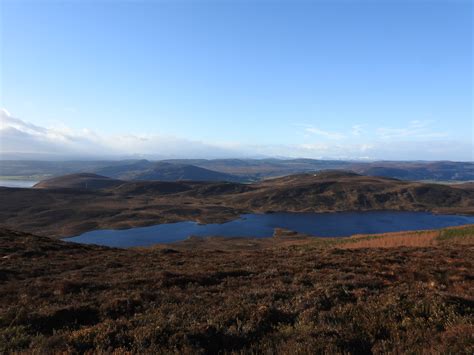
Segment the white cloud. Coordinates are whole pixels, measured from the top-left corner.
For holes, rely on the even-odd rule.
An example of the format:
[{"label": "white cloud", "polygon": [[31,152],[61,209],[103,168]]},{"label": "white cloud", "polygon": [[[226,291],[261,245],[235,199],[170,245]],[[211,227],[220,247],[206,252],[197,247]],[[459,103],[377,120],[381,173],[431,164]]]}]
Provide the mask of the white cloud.
[{"label": "white cloud", "polygon": [[[0,115],[2,115],[11,116],[10,112],[6,109],[4,108],[0,108]],[[1,120],[0,122],[1,124]]]},{"label": "white cloud", "polygon": [[345,137],[345,135],[341,133],[337,132],[332,132],[323,130],[315,127],[309,126],[310,127],[306,127],[305,131],[308,133],[314,134],[317,135],[322,136],[329,139],[341,139]]},{"label": "white cloud", "polygon": [[6,110],[2,109],[0,113],[0,150],[1,154],[12,153],[59,154],[66,156],[104,156],[142,154],[171,157],[221,157],[233,154],[233,150],[205,143],[176,137],[154,134],[136,135],[132,134],[118,135],[103,135],[88,129],[76,130],[63,126],[59,128],[46,128],[35,125],[14,117]]},{"label": "white cloud", "polygon": [[294,147],[295,151],[301,155],[299,156],[313,156],[317,155],[319,158],[334,159],[346,159],[350,160],[355,159],[372,159],[373,157],[366,156],[369,153],[375,153],[376,146],[369,144],[360,144],[342,143],[336,144],[314,143],[311,144],[301,144]]},{"label": "white cloud", "polygon": [[446,132],[440,132],[432,131],[430,128],[432,121],[428,121],[412,120],[407,127],[403,128],[383,127],[378,128],[376,131],[377,136],[383,139],[406,139],[411,138],[420,139],[441,138],[449,136]]},{"label": "white cloud", "polygon": [[353,125],[352,128],[352,135],[357,136],[361,135],[363,132],[363,130],[362,125]]},{"label": "white cloud", "polygon": [[[206,142],[158,134],[135,134],[107,135],[88,129],[75,130],[62,125],[49,128],[42,127],[12,116],[6,109],[0,109],[0,155],[6,156],[10,153],[18,153],[54,156],[64,159],[82,157],[93,158],[143,156],[151,158],[221,158],[278,156],[283,157],[301,157],[323,159],[372,159],[415,160],[419,159],[432,160],[458,160],[473,161],[473,143],[449,140],[442,134],[430,131],[430,121],[412,121],[407,128],[381,128],[377,129],[378,139],[355,141],[351,135],[324,131],[311,126],[304,126],[309,135],[304,141],[291,144],[245,144],[238,142]],[[352,134],[359,131],[360,125],[352,126]],[[324,141],[318,141],[314,135],[329,138]]]}]

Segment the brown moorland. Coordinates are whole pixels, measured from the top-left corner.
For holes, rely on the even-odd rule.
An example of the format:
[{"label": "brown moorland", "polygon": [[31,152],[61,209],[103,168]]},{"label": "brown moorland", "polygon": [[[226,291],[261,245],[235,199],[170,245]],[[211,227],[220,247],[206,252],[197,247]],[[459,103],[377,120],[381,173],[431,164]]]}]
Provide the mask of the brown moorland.
[{"label": "brown moorland", "polygon": [[[49,353],[54,352],[83,353],[89,352],[178,353],[354,353],[441,353],[472,354],[474,325],[474,225],[443,230],[399,234],[395,247],[388,248],[380,241],[398,236],[356,236],[352,238],[309,238],[281,230],[272,238],[256,240],[249,239],[193,238],[184,242],[147,248],[117,249],[70,243],[4,229],[0,230],[0,353],[21,352]],[[427,245],[412,246],[409,239],[420,235]],[[373,239],[377,244],[360,244]],[[404,239],[408,246],[399,243]]]},{"label": "brown moorland", "polygon": [[226,221],[235,218],[243,213],[260,213],[276,211],[314,212],[387,210],[430,211],[441,213],[474,213],[474,190],[435,184],[402,181],[394,179],[370,177],[344,172],[321,172],[323,173],[294,175],[250,184],[223,182],[204,182],[182,181],[175,182],[149,181],[123,182],[93,175],[90,182],[83,176],[75,177],[67,176],[44,182],[34,189],[0,188],[0,222],[5,227],[51,237],[65,237],[96,229],[117,229],[188,220],[205,223]]},{"label": "brown moorland", "polygon": [[123,181],[102,176],[96,174],[88,173],[79,173],[58,177],[56,177],[41,181],[33,186],[34,188],[41,189],[48,189],[52,187],[57,189],[66,188],[73,189],[96,190],[107,188],[111,188],[123,184]]}]

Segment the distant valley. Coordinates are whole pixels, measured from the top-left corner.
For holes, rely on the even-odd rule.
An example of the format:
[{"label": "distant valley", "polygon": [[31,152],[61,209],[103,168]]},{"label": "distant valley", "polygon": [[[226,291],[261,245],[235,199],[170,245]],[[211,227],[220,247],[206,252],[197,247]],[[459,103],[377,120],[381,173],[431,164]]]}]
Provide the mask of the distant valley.
[{"label": "distant valley", "polygon": [[363,175],[384,177],[405,180],[449,182],[459,182],[474,181],[474,164],[470,162],[399,162],[391,161],[369,162],[361,162],[330,160],[298,159],[216,159],[212,160],[198,159],[177,159],[160,161],[138,160],[104,161],[40,161],[6,160],[0,161],[0,177],[14,177],[29,180],[33,177],[37,180],[74,173],[92,173],[112,178],[124,180],[149,180],[172,181],[183,180],[206,181],[253,182],[265,179],[303,173],[309,173],[324,170],[339,170],[350,171]]},{"label": "distant valley", "polygon": [[429,211],[450,214],[474,214],[474,189],[454,186],[403,181],[389,178],[371,177],[340,171],[327,171],[318,173],[292,175],[248,184],[231,182],[193,181],[126,181],[88,173],[75,174],[54,178],[41,182],[31,189],[0,188],[0,200],[9,202],[0,205],[0,218],[4,226],[38,234],[65,237],[91,230],[126,228],[181,221],[195,221],[205,223],[223,222],[236,218],[243,213],[298,212],[372,211],[376,210]]}]

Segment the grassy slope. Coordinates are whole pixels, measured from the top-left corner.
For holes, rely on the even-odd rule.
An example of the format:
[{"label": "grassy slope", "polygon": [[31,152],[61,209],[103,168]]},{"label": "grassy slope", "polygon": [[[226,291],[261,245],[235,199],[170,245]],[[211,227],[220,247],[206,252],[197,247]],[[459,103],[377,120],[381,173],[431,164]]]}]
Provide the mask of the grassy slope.
[{"label": "grassy slope", "polygon": [[[5,230],[0,231],[0,353],[20,350],[84,352],[88,350],[111,351],[202,353],[276,350],[280,353],[327,352],[331,353],[406,352],[472,353],[473,312],[474,226],[437,231],[428,247],[346,248],[366,240],[379,241],[397,236],[359,236],[345,240],[310,239],[280,230],[276,238],[262,240],[208,239],[152,248],[122,250],[72,244]],[[409,233],[403,233],[402,239],[409,240]]]}]

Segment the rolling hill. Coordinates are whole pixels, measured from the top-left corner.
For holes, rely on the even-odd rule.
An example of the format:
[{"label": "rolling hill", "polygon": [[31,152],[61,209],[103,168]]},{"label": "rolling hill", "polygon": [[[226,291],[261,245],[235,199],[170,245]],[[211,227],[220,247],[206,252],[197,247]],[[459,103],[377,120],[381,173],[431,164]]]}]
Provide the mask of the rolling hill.
[{"label": "rolling hill", "polygon": [[456,189],[446,185],[417,183],[388,178],[364,176],[349,172],[337,171],[326,171],[317,173],[294,175],[267,180],[254,184],[254,190],[233,197],[232,202],[244,208],[266,211],[333,211],[362,210],[428,210],[460,206],[474,208],[474,194],[472,190]]},{"label": "rolling hill", "polygon": [[163,162],[151,162],[144,159],[139,161],[127,164],[107,167],[95,170],[96,173],[113,178],[125,180],[149,180],[172,181],[184,180],[201,181],[242,181],[242,178],[226,173],[218,172],[188,164],[183,164]]},{"label": "rolling hill", "polygon": [[168,181],[183,180],[248,182],[269,178],[334,169],[351,171],[364,175],[377,176],[409,180],[440,181],[445,182],[474,181],[474,162],[452,162],[446,161],[430,162],[408,161],[379,161],[371,162],[328,160],[303,159],[178,159],[158,161],[140,160],[97,161],[42,161],[0,160],[0,176],[58,176],[74,173],[93,173],[114,178],[128,180],[164,180]]},{"label": "rolling hill", "polygon": [[79,173],[77,174],[72,174],[53,178],[41,181],[33,186],[33,188],[40,189],[64,189],[62,188],[70,189],[95,190],[114,187],[122,184],[125,182],[100,175],[88,173]]},{"label": "rolling hill", "polygon": [[349,167],[350,170],[365,175],[388,177],[406,180],[412,180],[453,181],[465,181],[474,180],[474,164],[470,162],[457,162],[442,161],[438,162],[377,162],[362,164],[355,164]]},{"label": "rolling hill", "polygon": [[39,234],[48,233],[57,237],[68,236],[95,229],[125,228],[171,222],[191,220],[204,223],[221,222],[236,218],[241,214],[255,212],[262,213],[275,211],[316,212],[390,210],[425,211],[474,214],[474,190],[445,185],[403,181],[394,179],[363,176],[353,173],[335,171],[295,175],[272,179],[250,184],[226,182],[207,182],[185,181],[166,182],[160,181],[119,181],[102,177],[88,176],[85,181],[96,181],[98,185],[105,184],[103,188],[93,189],[84,189],[84,177],[76,175],[50,180],[45,188],[24,189],[16,188],[0,188],[0,200],[9,202],[0,205],[0,219],[5,226]]}]

